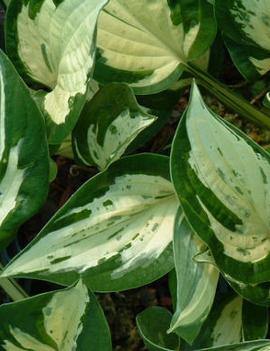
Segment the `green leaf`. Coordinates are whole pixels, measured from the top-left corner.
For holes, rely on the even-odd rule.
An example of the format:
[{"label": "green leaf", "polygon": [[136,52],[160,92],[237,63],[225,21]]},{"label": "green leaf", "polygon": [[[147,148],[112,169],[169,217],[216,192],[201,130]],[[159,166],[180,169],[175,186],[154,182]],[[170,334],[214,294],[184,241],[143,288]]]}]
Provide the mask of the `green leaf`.
[{"label": "green leaf", "polygon": [[50,0],[40,0],[36,2],[28,0],[13,0],[10,4],[6,18],[6,44],[7,52],[19,71],[29,83],[37,83],[46,88],[41,99],[41,107],[47,119],[50,143],[59,144],[74,126],[85,101],[85,96],[87,92],[87,87],[92,71],[95,53],[96,23],[101,8],[106,4],[107,0],[66,0],[58,2]]},{"label": "green leaf", "polygon": [[270,92],[268,92],[265,96],[263,100],[263,103],[264,107],[267,107],[265,108],[270,109]]},{"label": "green leaf", "polygon": [[175,332],[184,340],[191,344],[199,333],[201,328],[209,313],[214,300],[219,274],[215,267],[210,264],[198,263],[193,260],[194,256],[199,252],[204,249],[204,244],[192,231],[184,217],[183,213],[179,211],[176,221],[176,228],[174,238],[174,246],[175,266],[177,277],[177,304],[175,313],[172,319],[169,332]]},{"label": "green leaf", "polygon": [[9,4],[11,0],[1,0],[2,3],[7,7]]},{"label": "green leaf", "polygon": [[13,66],[3,52],[0,52],[0,251],[10,242],[10,240],[14,237],[19,226],[39,210],[46,198],[48,187],[48,183],[49,163],[45,128],[42,116],[36,105],[32,99],[28,90],[19,77]]},{"label": "green leaf", "polygon": [[255,305],[254,305],[233,294],[221,295],[223,294],[218,294],[213,307],[210,313],[193,345],[193,349],[198,349],[208,347],[215,347],[224,345],[235,344],[245,341],[250,341],[265,338],[268,330],[268,323],[267,308]]},{"label": "green leaf", "polygon": [[63,141],[60,146],[57,147],[57,149],[53,150],[52,153],[53,154],[59,155],[66,158],[73,159],[74,159],[74,155],[72,145],[72,137],[70,133]]},{"label": "green leaf", "polygon": [[233,345],[226,345],[218,347],[201,349],[202,350],[195,350],[198,351],[269,351],[270,344],[270,340],[258,340],[260,341],[255,341],[243,343],[241,343]]},{"label": "green leaf", "polygon": [[268,333],[268,309],[264,307],[252,304],[247,301],[243,300],[242,314],[243,334],[243,339],[246,341],[250,341],[258,339],[262,339],[266,337]]},{"label": "green leaf", "polygon": [[[265,306],[270,306],[270,283],[268,282],[256,285],[246,284],[236,281],[227,275],[223,275],[226,280],[237,293],[245,299],[254,303],[258,305]],[[202,253],[195,256],[194,258],[197,262],[208,263],[216,266],[216,264],[211,253],[209,249]]]},{"label": "green leaf", "polygon": [[90,102],[86,104],[82,112],[79,120],[73,133],[73,140],[74,150],[77,157],[81,162],[87,165],[96,165],[102,170],[106,169],[110,164],[118,160],[124,154],[128,147],[136,138],[141,132],[155,121],[157,117],[147,114],[143,108],[139,106],[132,91],[127,85],[117,83],[108,85],[101,89]]},{"label": "green leaf", "polygon": [[214,39],[216,31],[216,26],[213,14],[213,7],[205,0],[178,1],[156,0],[111,0],[101,13],[98,23],[98,36],[97,40],[98,54],[95,72],[95,78],[102,83],[113,82],[124,82],[130,84],[137,94],[152,94],[169,88],[179,77],[182,71],[181,64],[198,58],[206,52]]},{"label": "green leaf", "polygon": [[149,351],[175,351],[179,350],[179,339],[176,335],[172,334],[168,335],[166,330],[169,328],[170,322],[172,317],[170,312],[164,308],[159,307],[155,306],[156,307],[151,307],[145,310],[138,315],[136,319],[138,329],[140,334],[144,341],[145,345]]},{"label": "green leaf", "polygon": [[242,310],[243,300],[241,297],[234,295],[222,297],[218,295],[210,314],[207,319],[202,328],[200,333],[195,341],[193,345],[193,349],[199,349],[207,347],[215,347],[225,345],[229,345],[236,344],[242,341]]},{"label": "green leaf", "polygon": [[[74,159],[74,155],[72,145],[72,136],[73,135],[69,134],[65,138],[60,145],[51,145],[51,148],[56,147],[53,152],[54,153],[61,156],[66,157],[64,158]],[[86,103],[89,104],[92,99],[98,91],[99,89],[98,85],[92,78],[88,85],[88,91],[86,97]]]},{"label": "green leaf", "polygon": [[172,179],[186,216],[193,229],[207,245],[212,252],[215,262],[221,271],[238,282],[249,284],[257,284],[270,280],[270,249],[269,224],[270,196],[269,187],[270,157],[264,150],[239,130],[226,122],[209,110],[205,105],[195,84],[193,89],[191,102],[178,128],[173,144],[171,160],[171,169]]},{"label": "green leaf", "polygon": [[169,289],[172,301],[172,306],[174,311],[176,309],[177,299],[177,278],[175,269],[173,269],[168,275],[168,279]]},{"label": "green leaf", "polygon": [[265,128],[270,129],[270,119],[268,115],[251,105],[247,100],[235,93],[225,85],[220,83],[219,81],[212,77],[206,72],[201,70],[196,66],[190,63],[184,68],[195,77],[197,82],[209,91],[230,109],[240,114],[242,117],[247,119],[261,127]]},{"label": "green leaf", "polygon": [[270,306],[270,282],[266,282],[259,284],[246,284],[235,280],[226,274],[225,277],[228,282],[233,288],[237,293],[247,300],[259,305],[266,306]]},{"label": "green leaf", "polygon": [[221,0],[215,0],[216,14],[220,26],[224,33],[226,38],[225,42],[229,50],[233,60],[241,73],[248,79],[253,79],[268,72],[270,68],[270,2],[263,0],[229,0],[225,1]]},{"label": "green leaf", "polygon": [[[5,294],[9,297],[14,301],[19,301],[24,299],[29,296],[27,294],[21,286],[17,283],[15,279],[9,278],[1,278],[0,281],[0,285],[1,289],[5,292]],[[2,272],[3,268],[3,266],[1,262],[0,263],[0,272]]]},{"label": "green leaf", "polygon": [[49,168],[50,166],[49,175],[49,181],[52,182],[54,181],[57,176],[58,170],[56,162],[52,159],[50,157],[49,162]]},{"label": "green leaf", "polygon": [[65,351],[77,350],[100,351],[108,351],[112,350],[109,329],[103,313],[94,296],[80,280],[75,286],[62,290],[41,295],[18,302],[0,306],[0,317],[1,323],[0,336],[1,350],[10,351],[21,351],[25,350],[46,351],[54,351],[58,350]]},{"label": "green leaf", "polygon": [[93,178],[80,188],[65,205],[44,228],[38,236],[4,271],[4,276],[12,276],[17,275],[49,280],[68,285],[73,282],[81,275],[88,286],[97,291],[111,291],[124,290],[144,285],[159,278],[170,271],[173,267],[172,242],[175,216],[178,208],[178,201],[174,193],[173,187],[170,182],[168,158],[163,156],[148,154],[143,154],[137,156],[127,157],[115,163],[106,171]]}]

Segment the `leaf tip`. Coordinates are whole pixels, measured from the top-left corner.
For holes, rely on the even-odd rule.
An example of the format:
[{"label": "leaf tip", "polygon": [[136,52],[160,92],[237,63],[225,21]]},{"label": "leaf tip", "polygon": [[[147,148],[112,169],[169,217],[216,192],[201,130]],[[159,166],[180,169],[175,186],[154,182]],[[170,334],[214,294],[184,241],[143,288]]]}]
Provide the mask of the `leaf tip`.
[{"label": "leaf tip", "polygon": [[197,98],[201,98],[200,99],[202,98],[201,95],[199,88],[196,82],[196,81],[195,77],[192,82],[191,93],[191,100],[193,100]]}]

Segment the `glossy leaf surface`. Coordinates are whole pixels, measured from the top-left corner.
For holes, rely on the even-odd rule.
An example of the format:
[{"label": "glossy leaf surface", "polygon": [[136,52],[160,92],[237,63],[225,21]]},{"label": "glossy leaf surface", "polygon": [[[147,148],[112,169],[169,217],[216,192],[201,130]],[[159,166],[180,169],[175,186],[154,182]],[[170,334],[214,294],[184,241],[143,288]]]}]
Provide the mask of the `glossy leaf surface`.
[{"label": "glossy leaf surface", "polygon": [[231,345],[250,340],[262,339],[266,337],[266,331],[268,328],[267,309],[263,307],[251,304],[242,299],[241,297],[231,293],[219,293],[216,297],[213,307],[209,315],[193,345],[193,349],[199,349],[209,347],[215,347],[225,345]]},{"label": "glossy leaf surface", "polygon": [[264,307],[252,304],[245,300],[243,300],[242,315],[243,340],[247,341],[251,341],[253,340],[266,338],[268,333],[269,322],[268,313],[268,309]]},{"label": "glossy leaf surface", "polygon": [[[258,340],[260,341],[255,341],[243,343],[241,343],[233,345],[226,345],[218,347],[201,349],[201,351],[268,351],[270,346],[270,340]],[[200,350],[195,350],[198,351]]]},{"label": "glossy leaf surface", "polygon": [[97,64],[95,71],[95,78],[102,83],[115,81],[129,83],[138,94],[152,94],[166,89],[177,80],[182,71],[180,64],[197,58],[206,52],[215,36],[216,26],[213,16],[213,7],[205,0],[177,1],[155,0],[111,0],[101,13],[98,23],[98,36],[97,40],[98,50]]},{"label": "glossy leaf surface", "polygon": [[62,1],[44,0],[38,2],[19,0],[14,0],[10,4],[7,14],[6,37],[7,51],[17,68],[29,83],[38,83],[50,91],[42,93],[40,104],[46,116],[49,130],[50,142],[55,144],[60,143],[74,125],[84,104],[87,87],[94,63],[96,31],[96,21],[102,7],[106,4],[107,0],[66,0]]},{"label": "glossy leaf surface", "polygon": [[177,293],[176,297],[177,301],[176,310],[171,322],[170,332],[174,331],[183,339],[191,344],[199,333],[201,328],[209,313],[215,296],[219,274],[216,268],[210,264],[204,263],[199,263],[194,260],[194,256],[204,249],[204,244],[192,231],[184,217],[183,213],[179,212],[176,221],[176,227],[174,238],[175,267],[177,278]]},{"label": "glossy leaf surface", "polygon": [[215,5],[217,18],[221,28],[225,35],[225,41],[234,62],[242,74],[248,79],[253,79],[270,71],[270,2],[263,0],[216,0]]},{"label": "glossy leaf surface", "polygon": [[102,170],[106,169],[110,164],[118,160],[125,152],[129,146],[141,132],[153,123],[156,119],[156,117],[148,114],[143,108],[139,106],[131,89],[126,84],[110,84],[101,89],[97,95],[85,105],[75,129],[73,133],[73,140],[74,150],[78,159],[83,163],[87,165],[96,165]]},{"label": "glossy leaf surface", "polygon": [[21,80],[14,68],[6,56],[0,51],[0,249],[4,248],[15,235],[19,226],[36,212],[37,212],[45,200],[48,188],[49,166],[48,154],[44,122],[41,114],[31,97],[27,88]]},{"label": "glossy leaf surface", "polygon": [[124,290],[147,284],[165,274],[173,268],[172,243],[175,217],[178,207],[178,201],[174,193],[173,187],[169,179],[169,166],[167,157],[149,154],[125,158],[115,163],[106,171],[93,178],[80,188],[65,205],[44,228],[39,235],[4,271],[5,276],[18,275],[50,280],[60,283],[68,284],[74,281],[79,275],[83,276],[88,285],[95,290],[105,291]]},{"label": "glossy leaf surface", "polygon": [[225,298],[221,296],[217,298],[209,316],[202,328],[200,333],[194,343],[194,349],[197,349],[209,347],[215,347],[225,345],[229,345],[236,344],[242,342],[242,309],[243,301],[241,297],[232,294],[231,296],[225,296]]},{"label": "glossy leaf surface", "polygon": [[176,335],[172,334],[168,335],[167,330],[169,327],[172,316],[170,312],[164,308],[159,307],[155,306],[147,309],[139,314],[136,319],[138,329],[140,334],[144,341],[145,345],[149,351],[175,351],[179,350],[179,339]]},{"label": "glossy leaf surface", "polygon": [[0,349],[7,351],[21,351],[25,350],[46,351],[67,351],[78,350],[101,351],[112,351],[109,329],[103,313],[94,296],[80,280],[75,286],[62,290],[37,296],[32,298],[28,298],[23,301],[0,306],[1,331],[0,329]]},{"label": "glossy leaf surface", "polygon": [[240,131],[217,116],[206,107],[196,86],[194,86],[191,101],[178,129],[175,137],[172,151],[171,172],[174,184],[186,216],[194,230],[209,247],[216,263],[220,270],[238,282],[254,285],[263,282],[269,281],[270,277],[269,263],[270,259],[269,215],[270,205],[269,177],[270,171],[270,161],[269,154]]}]

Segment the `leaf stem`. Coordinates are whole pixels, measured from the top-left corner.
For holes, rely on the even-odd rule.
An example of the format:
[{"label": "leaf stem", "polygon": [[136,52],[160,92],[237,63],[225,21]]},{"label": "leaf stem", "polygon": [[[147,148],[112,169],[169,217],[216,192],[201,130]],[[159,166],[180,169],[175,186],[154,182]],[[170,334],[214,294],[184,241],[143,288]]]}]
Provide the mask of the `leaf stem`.
[{"label": "leaf stem", "polygon": [[197,83],[201,85],[208,90],[220,100],[220,101],[243,117],[256,124],[261,127],[265,128],[270,129],[270,117],[260,111],[254,107],[247,101],[243,98],[236,94],[223,84],[207,73],[203,71],[195,65],[189,63],[184,66],[186,71],[192,74],[196,79]]},{"label": "leaf stem", "polygon": [[[13,301],[19,301],[24,299],[28,297],[28,295],[23,289],[14,279],[8,278],[1,278],[0,276],[0,286]],[[4,267],[0,262],[0,275],[2,272]]]}]

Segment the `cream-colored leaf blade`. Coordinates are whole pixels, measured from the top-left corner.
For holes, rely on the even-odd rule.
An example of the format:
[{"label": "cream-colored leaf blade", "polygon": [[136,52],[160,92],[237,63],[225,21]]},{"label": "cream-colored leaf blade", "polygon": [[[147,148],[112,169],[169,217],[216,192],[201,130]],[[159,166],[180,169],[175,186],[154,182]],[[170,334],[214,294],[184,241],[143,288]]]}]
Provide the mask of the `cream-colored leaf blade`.
[{"label": "cream-colored leaf blade", "polygon": [[208,263],[199,263],[194,260],[194,256],[205,247],[204,243],[195,235],[187,222],[182,211],[179,211],[176,219],[174,237],[174,248],[175,266],[177,281],[176,309],[172,319],[169,332],[174,332],[191,345],[197,336],[211,309],[214,300],[219,274],[218,270],[212,265]]},{"label": "cream-colored leaf blade", "polygon": [[[147,113],[145,108],[141,107],[138,103],[132,89],[125,84],[113,83],[103,87],[93,98],[92,100],[85,105],[78,122],[73,132],[73,145],[76,157],[83,163],[87,165],[96,165],[99,169],[104,170],[111,164],[121,158],[129,148],[129,146],[135,142],[144,130],[157,120],[157,117]],[[142,138],[139,143],[143,144]]]},{"label": "cream-colored leaf blade", "polygon": [[[171,164],[173,180],[186,214],[193,228],[208,245],[220,270],[239,281],[249,283],[258,283],[269,280],[268,264],[270,257],[270,246],[269,227],[270,193],[269,188],[270,160],[267,153],[242,133],[219,118],[206,108],[199,94],[198,88],[194,87],[192,100],[177,133],[174,144]],[[178,152],[184,148],[185,158]]]},{"label": "cream-colored leaf blade", "polygon": [[[23,351],[27,350],[44,351],[68,351],[80,349],[84,349],[96,351],[111,350],[110,337],[107,330],[107,325],[103,314],[94,296],[86,287],[84,283],[80,280],[74,285],[66,289],[43,294],[17,302],[18,303],[5,304],[0,307],[1,323],[1,332],[0,339],[1,349],[8,351]],[[96,342],[98,337],[104,338],[101,342]],[[95,346],[89,345],[89,337]]]},{"label": "cream-colored leaf blade", "polygon": [[[56,5],[53,0],[44,0],[40,6],[39,10],[33,9],[33,5],[30,1],[26,4],[22,2],[20,11],[18,12],[18,5],[14,4],[9,10],[7,30],[7,37],[11,39],[7,41],[7,48],[10,55],[24,74],[51,90],[44,98],[44,110],[56,125],[64,124],[71,111],[74,99],[79,96],[84,96],[87,92],[87,86],[94,62],[96,29],[96,22],[101,8],[106,4],[107,0],[80,1],[66,0]],[[14,52],[14,37],[17,42],[16,52]],[[14,32],[14,20],[16,29],[16,36]],[[31,11],[36,12],[31,15]]]},{"label": "cream-colored leaf blade", "polygon": [[[89,284],[99,290],[106,290],[141,285],[143,281],[153,280],[158,276],[164,274],[172,267],[171,246],[172,242],[174,221],[178,205],[171,182],[161,175],[145,174],[141,171],[127,171],[122,167],[133,161],[135,166],[141,162],[143,168],[148,169],[155,160],[161,163],[159,167],[163,167],[166,175],[166,158],[149,155],[144,155],[124,159],[114,164],[114,167],[92,179],[75,196],[41,233],[39,238],[5,269],[4,275],[9,276],[13,275],[36,276],[47,278],[61,282],[68,282],[79,274],[89,277]],[[148,276],[138,274],[142,268],[148,272]],[[159,260],[166,261],[163,267],[157,267]],[[113,173],[118,173],[118,176],[114,176],[108,181]],[[106,187],[98,185],[105,182]]]},{"label": "cream-colored leaf blade", "polygon": [[[167,1],[152,1],[134,0],[127,2],[123,0],[111,0],[101,14],[98,23],[98,36],[97,43],[103,66],[98,67],[99,60],[97,64],[97,72],[98,76],[104,78],[102,70],[103,68],[109,75],[115,70],[117,79],[122,76],[122,80],[130,84],[139,93],[145,93],[159,91],[170,85],[174,81],[178,78],[181,72],[180,64],[187,61],[189,55],[189,51],[196,39],[199,31],[199,23],[192,27],[188,33],[185,33],[183,23],[174,24],[172,20],[172,13]],[[106,66],[110,68],[107,72]]]}]

